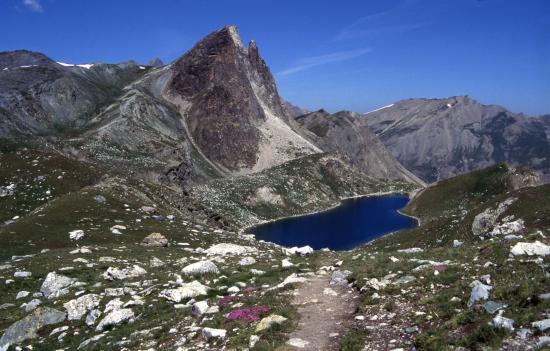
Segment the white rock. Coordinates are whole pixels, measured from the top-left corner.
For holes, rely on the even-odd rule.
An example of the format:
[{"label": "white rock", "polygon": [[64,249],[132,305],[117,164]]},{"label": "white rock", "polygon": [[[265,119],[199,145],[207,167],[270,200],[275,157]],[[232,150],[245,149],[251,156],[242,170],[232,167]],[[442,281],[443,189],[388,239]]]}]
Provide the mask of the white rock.
[{"label": "white rock", "polygon": [[26,312],[29,312],[37,308],[42,303],[41,300],[37,299],[34,299],[30,301],[30,302],[22,304],[21,307],[25,309]]},{"label": "white rock", "polygon": [[223,243],[219,244],[216,244],[204,251],[210,255],[234,255],[253,254],[258,252],[257,248],[246,246],[242,246],[234,244],[228,243]]},{"label": "white rock", "polygon": [[83,238],[85,234],[83,230],[76,230],[69,232],[69,236],[70,240],[74,240],[75,241],[79,240]]},{"label": "white rock", "polygon": [[275,288],[282,288],[289,284],[302,283],[306,282],[307,280],[306,278],[297,276],[297,274],[295,273],[291,274],[291,275],[284,279],[284,281],[276,286]]},{"label": "white rock", "polygon": [[411,248],[403,249],[398,250],[398,252],[405,253],[413,254],[414,253],[419,253],[425,251],[421,248],[415,247]]},{"label": "white rock", "polygon": [[539,256],[543,256],[550,255],[550,246],[544,244],[538,241],[534,242],[535,243],[520,242],[515,245],[511,248],[511,253],[516,256],[521,255],[527,255],[532,256],[534,255]]},{"label": "white rock", "polygon": [[21,291],[19,292],[18,292],[16,296],[16,300],[20,300],[19,299],[27,297],[30,293],[27,291]]},{"label": "white rock", "polygon": [[96,321],[101,315],[101,311],[97,309],[95,309],[91,311],[90,312],[85,319],[85,323],[89,326],[94,325]]},{"label": "white rock", "polygon": [[161,260],[156,257],[153,257],[150,259],[149,266],[154,268],[164,266],[165,263]]},{"label": "white rock", "polygon": [[233,287],[229,287],[227,290],[228,293],[238,293],[240,291],[239,287],[235,286],[231,286]]},{"label": "white rock", "polygon": [[515,330],[514,329],[513,324],[514,324],[514,320],[502,316],[503,311],[499,311],[498,315],[494,317],[491,323],[494,327],[501,328],[511,331]]},{"label": "white rock", "polygon": [[32,273],[27,271],[18,271],[14,272],[14,277],[17,278],[27,278],[32,276]]},{"label": "white rock", "polygon": [[286,268],[294,266],[294,265],[291,261],[287,259],[283,259],[281,262],[281,266],[282,268]]},{"label": "white rock", "polygon": [[213,273],[211,274],[216,274],[220,273],[217,267],[212,261],[206,260],[205,261],[201,261],[191,264],[187,266],[182,269],[182,273],[186,274],[187,275],[197,275]]},{"label": "white rock", "polygon": [[463,242],[455,239],[454,241],[453,239],[453,247],[455,248],[459,247],[463,245]]},{"label": "white rock", "polygon": [[207,295],[209,288],[197,281],[192,281],[194,282],[184,284],[180,287],[175,289],[166,289],[160,292],[159,296],[171,301],[178,303],[184,299],[193,298],[202,295]]},{"label": "white rock", "polygon": [[247,346],[252,349],[260,339],[261,338],[257,335],[251,335],[249,341],[249,345]]},{"label": "white rock", "polygon": [[273,314],[263,318],[257,325],[255,329],[256,332],[260,332],[268,329],[275,325],[279,325],[288,320],[284,317],[279,315]]},{"label": "white rock", "polygon": [[515,234],[525,229],[524,222],[523,220],[519,219],[518,220],[511,222],[506,222],[501,224],[494,227],[490,234],[491,236],[506,235]]},{"label": "white rock", "polygon": [[67,289],[76,283],[76,279],[57,274],[56,272],[50,272],[46,277],[40,289],[40,290],[46,298],[51,299],[66,295],[70,291]]},{"label": "white rock", "polygon": [[542,332],[543,332],[550,328],[550,319],[546,319],[538,321],[532,323],[532,325],[533,327],[538,329]]},{"label": "white rock", "polygon": [[69,320],[78,320],[82,318],[88,311],[98,306],[102,298],[100,295],[94,294],[88,294],[80,297],[76,299],[69,301],[63,305],[67,311]]},{"label": "white rock", "polygon": [[110,326],[119,325],[123,323],[129,322],[133,322],[134,318],[135,318],[134,313],[131,309],[118,309],[111,312],[102,319],[96,328],[96,331],[101,331],[105,328]]},{"label": "white rock", "polygon": [[226,330],[222,329],[207,328],[203,328],[202,331],[202,335],[205,339],[218,338],[224,339],[226,336]]},{"label": "white rock", "polygon": [[194,303],[192,306],[192,314],[195,316],[201,316],[206,313],[209,307],[207,301],[201,301]]},{"label": "white rock", "polygon": [[300,247],[284,248],[282,249],[284,254],[289,255],[293,255],[297,254],[302,255],[306,255],[310,254],[314,252],[313,248],[311,246],[307,245],[307,246]]},{"label": "white rock", "polygon": [[467,304],[468,307],[470,307],[475,303],[478,301],[483,300],[487,300],[489,297],[489,292],[493,287],[489,285],[484,284],[476,280],[471,284],[472,288],[471,294]]},{"label": "white rock", "polygon": [[239,265],[242,266],[247,266],[255,264],[257,261],[252,257],[244,257],[239,261]]},{"label": "white rock", "polygon": [[309,343],[308,341],[298,338],[292,338],[287,341],[288,346],[289,345],[298,348],[305,348]]},{"label": "white rock", "polygon": [[133,278],[143,275],[147,273],[144,269],[137,265],[133,265],[133,268],[127,268],[121,269],[114,267],[109,267],[103,274],[104,279],[111,280],[121,280]]}]

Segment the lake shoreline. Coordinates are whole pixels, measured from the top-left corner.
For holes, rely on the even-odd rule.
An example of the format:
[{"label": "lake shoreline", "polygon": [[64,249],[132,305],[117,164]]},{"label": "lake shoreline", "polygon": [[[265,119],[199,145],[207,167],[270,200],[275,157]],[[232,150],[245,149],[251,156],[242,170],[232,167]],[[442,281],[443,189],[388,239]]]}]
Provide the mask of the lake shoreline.
[{"label": "lake shoreline", "polygon": [[[260,226],[278,221],[300,217],[306,217],[330,211],[335,209],[343,205],[348,201],[352,200],[386,196],[390,195],[407,196],[407,204],[414,198],[418,191],[413,191],[409,192],[405,191],[388,191],[384,192],[379,192],[357,195],[341,198],[338,203],[327,208],[296,215],[284,216],[267,220],[263,220],[257,223],[239,228],[238,234],[254,235],[254,240],[261,240],[256,238],[255,234],[250,231]],[[414,216],[402,212],[399,208],[396,212],[405,217],[411,218],[415,221],[417,226],[420,225],[420,219]],[[335,251],[351,251],[367,244],[379,238],[377,238],[351,249],[341,250],[332,250]],[[382,235],[381,237],[395,233],[393,232]],[[283,245],[272,243],[281,247],[286,247]]]}]

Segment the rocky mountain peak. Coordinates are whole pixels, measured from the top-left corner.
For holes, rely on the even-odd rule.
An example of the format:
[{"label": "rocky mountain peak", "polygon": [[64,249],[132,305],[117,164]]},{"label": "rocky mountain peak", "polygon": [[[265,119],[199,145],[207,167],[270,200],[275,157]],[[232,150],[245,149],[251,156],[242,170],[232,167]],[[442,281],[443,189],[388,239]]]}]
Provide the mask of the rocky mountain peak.
[{"label": "rocky mountain peak", "polygon": [[55,65],[56,63],[44,54],[36,52],[25,50],[18,50],[12,51],[0,52],[0,70],[9,69],[20,67],[29,66],[46,66]]},{"label": "rocky mountain peak", "polygon": [[147,63],[148,66],[157,67],[163,66],[164,64],[162,60],[159,58],[157,57],[151,60]]},{"label": "rocky mountain peak", "polygon": [[[180,112],[184,117],[191,137],[208,159],[230,172],[252,168],[258,163],[263,131],[259,129],[270,120],[268,128],[291,128],[285,125],[289,118],[284,109],[271,72],[262,58],[254,41],[245,49],[235,26],[227,26],[208,35],[200,41],[190,50],[171,64],[171,76],[165,88],[165,97],[180,107]],[[295,132],[279,130],[284,134],[284,138],[301,139]],[[295,139],[293,144],[310,144],[305,141],[297,143]]]}]

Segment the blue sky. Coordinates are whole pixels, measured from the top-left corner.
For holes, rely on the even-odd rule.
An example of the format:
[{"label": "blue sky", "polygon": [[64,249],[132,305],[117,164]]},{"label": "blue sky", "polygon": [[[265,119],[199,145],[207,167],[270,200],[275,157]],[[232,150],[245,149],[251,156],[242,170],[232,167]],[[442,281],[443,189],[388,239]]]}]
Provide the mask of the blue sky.
[{"label": "blue sky", "polygon": [[550,0],[377,0],[347,1],[301,0],[255,1],[81,0],[0,0],[0,50],[28,49],[42,52],[56,60],[70,63],[117,62],[133,59],[139,62],[146,62],[158,56],[167,63],[182,54],[206,34],[226,24],[236,24],[244,41],[256,39],[262,55],[274,73],[281,95],[288,100],[310,109],[324,108],[335,111],[344,109],[365,112],[409,97],[443,97],[468,94],[484,103],[502,105],[515,112],[523,112],[534,115],[550,113]]}]

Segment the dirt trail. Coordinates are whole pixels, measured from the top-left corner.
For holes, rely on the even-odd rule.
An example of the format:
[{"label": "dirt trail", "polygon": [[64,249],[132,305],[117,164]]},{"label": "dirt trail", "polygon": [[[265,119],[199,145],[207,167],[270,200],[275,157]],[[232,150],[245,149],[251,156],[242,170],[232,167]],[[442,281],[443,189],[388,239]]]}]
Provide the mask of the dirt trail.
[{"label": "dirt trail", "polygon": [[330,285],[331,272],[320,271],[314,276],[308,279],[307,283],[302,284],[296,289],[293,304],[297,306],[301,318],[297,329],[289,335],[289,340],[282,350],[339,350],[340,339],[346,332],[353,321],[353,314],[356,308],[359,296],[355,290],[346,286]]}]

